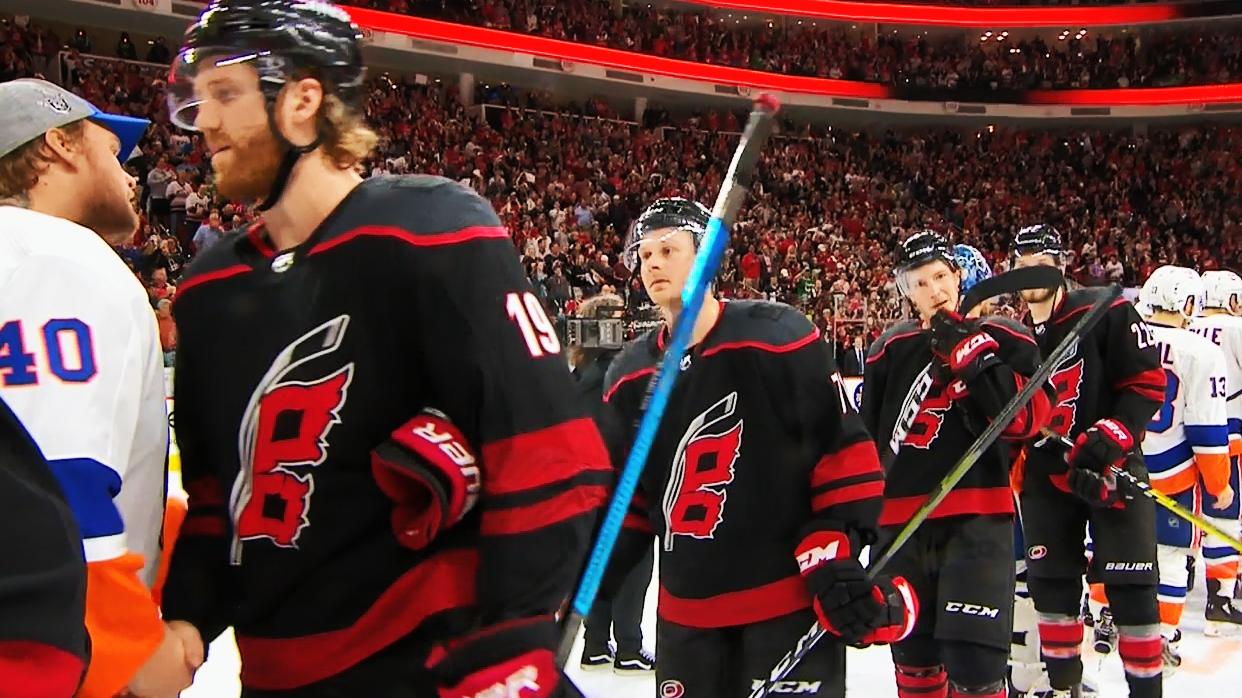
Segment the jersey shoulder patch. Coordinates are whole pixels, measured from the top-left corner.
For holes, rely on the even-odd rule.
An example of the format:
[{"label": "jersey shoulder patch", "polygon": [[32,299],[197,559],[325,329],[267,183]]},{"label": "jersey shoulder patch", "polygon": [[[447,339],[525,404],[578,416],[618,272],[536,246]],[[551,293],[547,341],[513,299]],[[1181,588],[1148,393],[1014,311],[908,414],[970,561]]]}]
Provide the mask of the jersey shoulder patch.
[{"label": "jersey shoulder patch", "polygon": [[910,319],[893,325],[881,334],[870,346],[867,357],[868,361],[878,358],[892,343],[916,336],[922,332],[922,328],[918,320]]}]

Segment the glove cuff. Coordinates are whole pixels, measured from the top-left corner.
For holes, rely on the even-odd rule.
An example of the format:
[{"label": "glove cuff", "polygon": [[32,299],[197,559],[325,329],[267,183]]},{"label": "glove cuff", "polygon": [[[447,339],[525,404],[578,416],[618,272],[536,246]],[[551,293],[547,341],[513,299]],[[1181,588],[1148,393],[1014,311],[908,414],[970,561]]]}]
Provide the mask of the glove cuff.
[{"label": "glove cuff", "polygon": [[804,527],[801,540],[795,550],[795,555],[801,574],[806,577],[826,562],[854,558],[859,549],[857,536],[841,525],[827,522],[815,522]]},{"label": "glove cuff", "polygon": [[1105,418],[1097,421],[1094,425],[1102,435],[1114,443],[1127,454],[1133,450],[1135,444],[1135,440],[1127,427],[1119,421],[1109,418]]},{"label": "glove cuff", "polygon": [[988,366],[1000,362],[996,354],[999,349],[999,344],[993,337],[985,332],[981,331],[966,338],[955,347],[948,358],[950,370],[957,376],[965,378],[964,373],[969,370],[972,377]]},{"label": "glove cuff", "polygon": [[534,664],[542,676],[546,673],[541,662],[546,658],[546,668],[555,675],[555,661],[554,650],[557,640],[557,625],[550,615],[541,617],[515,619],[487,627],[434,648],[428,657],[426,665],[443,686],[458,686],[468,679],[513,665],[514,672],[522,669],[519,660]]}]

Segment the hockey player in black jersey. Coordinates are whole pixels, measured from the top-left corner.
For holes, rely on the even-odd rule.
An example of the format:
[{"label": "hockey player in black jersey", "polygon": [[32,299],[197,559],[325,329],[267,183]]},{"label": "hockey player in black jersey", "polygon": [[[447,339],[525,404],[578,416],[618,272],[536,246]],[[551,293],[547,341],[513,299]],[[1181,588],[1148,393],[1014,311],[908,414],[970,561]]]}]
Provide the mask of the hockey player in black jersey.
[{"label": "hockey player in black jersey", "polygon": [[[1056,396],[1049,427],[1075,442],[1069,454],[1049,440],[1035,439],[1027,449],[1020,498],[1022,507],[1029,589],[1038,613],[1041,651],[1055,696],[1076,696],[1084,671],[1079,651],[1084,631],[1080,614],[1083,573],[1104,584],[1119,633],[1119,650],[1132,698],[1161,696],[1162,646],[1158,616],[1154,503],[1145,497],[1125,498],[1105,471],[1112,465],[1123,467],[1146,482],[1148,476],[1138,445],[1149,420],[1163,403],[1166,379],[1146,326],[1129,301],[1119,298],[1051,377]],[[1055,289],[1023,291],[1036,337],[1044,355],[1053,350],[1102,293],[1102,289]],[[1061,238],[1053,227],[1041,224],[1020,229],[1012,245],[1014,266],[1061,265]],[[1084,530],[1089,526],[1094,552],[1090,571],[1085,565]]]},{"label": "hockey player in black jersey", "polygon": [[[748,695],[817,619],[830,633],[774,691],[829,697],[844,695],[844,643],[889,642],[909,631],[914,601],[901,578],[868,580],[856,557],[861,547],[873,541],[884,483],[874,448],[845,395],[825,342],[804,315],[780,303],[719,301],[708,293],[610,566],[622,572],[658,537],[660,592],[657,629],[659,695],[693,698],[737,698]],[[710,215],[702,205],[678,198],[655,201],[636,220],[626,255],[666,322],[630,343],[609,369],[604,399],[611,413],[603,430],[616,464],[625,461],[643,405],[643,397],[680,308],[680,295]],[[618,575],[609,573],[600,596],[607,600]]]},{"label": "hockey player in black jersey", "polygon": [[[1021,325],[999,317],[964,319],[957,313],[962,274],[945,239],[936,232],[917,232],[902,243],[896,272],[898,286],[917,311],[919,318],[894,326],[873,343],[866,362],[861,410],[865,425],[875,439],[885,466],[886,482],[879,549],[892,540],[995,415],[1009,402],[1039,365],[1039,353],[1033,337]],[[944,500],[893,559],[888,570],[911,581],[920,600],[921,612],[912,636],[892,646],[899,697],[909,698],[985,696],[1005,697],[1007,660],[1011,640],[1014,585],[1013,547],[1014,505],[1009,483],[1010,444],[1034,435],[1047,419],[1051,396],[1041,390]]]},{"label": "hockey player in black jersey", "polygon": [[226,238],[194,261],[180,287],[174,310],[180,337],[176,368],[177,430],[189,507],[164,589],[164,617],[197,653],[226,627],[235,627],[244,696],[455,698],[500,695],[546,698],[569,690],[554,666],[555,613],[569,593],[612,474],[602,440],[573,389],[557,335],[526,280],[510,238],[490,206],[475,192],[443,178],[422,176],[361,178],[354,171],[375,141],[356,107],[363,80],[357,26],[329,2],[217,1],[189,29],[169,80],[170,114],[177,125],[201,132],[211,153],[218,188],[226,197],[262,199],[263,218],[251,230]]}]

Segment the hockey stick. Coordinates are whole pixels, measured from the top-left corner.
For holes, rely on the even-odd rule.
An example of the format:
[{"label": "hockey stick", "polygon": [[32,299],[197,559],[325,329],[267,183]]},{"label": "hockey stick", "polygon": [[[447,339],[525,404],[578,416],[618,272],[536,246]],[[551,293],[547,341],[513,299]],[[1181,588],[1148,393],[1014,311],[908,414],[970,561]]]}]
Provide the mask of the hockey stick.
[{"label": "hockey stick", "polygon": [[[1019,391],[991,422],[952,469],[946,475],[889,545],[885,553],[868,567],[868,576],[873,579],[891,562],[897,551],[909,541],[915,532],[966,474],[984,455],[1017,414],[1043,386],[1055,369],[1076,347],[1079,340],[1107,311],[1122,292],[1121,286],[1113,285],[1076,324]],[[769,678],[752,690],[749,698],[763,698],[774,684],[782,680],[823,637],[827,632],[816,622],[798,642],[793,650],[780,660],[770,673]]]},{"label": "hockey stick", "polygon": [[[1242,554],[1242,542],[1229,535],[1206,518],[1186,509],[1166,494],[1154,488],[1150,484],[1140,480],[1128,471],[1113,464],[1109,469],[1111,473],[1173,514],[1194,525],[1238,551]],[[1067,438],[1045,428],[1040,431],[1044,436],[1056,442],[1067,449],[1072,449],[1073,443]]]},{"label": "hockey stick", "polygon": [[1064,276],[1059,268],[1046,265],[1019,267],[981,281],[973,286],[961,299],[959,313],[964,316],[985,300],[1001,295],[1013,294],[1023,290],[1030,290],[1044,288],[1051,289],[1061,287],[1064,283]]},{"label": "hockey stick", "polygon": [[679,371],[679,364],[689,344],[694,326],[708,287],[716,274],[729,238],[728,232],[749,190],[761,152],[775,125],[775,115],[779,109],[779,102],[768,94],[756,100],[715,203],[702,243],[682,291],[682,309],[674,323],[663,359],[648,383],[643,402],[643,415],[639,423],[634,443],[622,470],[616,488],[566,620],[557,656],[558,666],[566,666],[577,634],[596,597],[628,508],[657,432]]}]

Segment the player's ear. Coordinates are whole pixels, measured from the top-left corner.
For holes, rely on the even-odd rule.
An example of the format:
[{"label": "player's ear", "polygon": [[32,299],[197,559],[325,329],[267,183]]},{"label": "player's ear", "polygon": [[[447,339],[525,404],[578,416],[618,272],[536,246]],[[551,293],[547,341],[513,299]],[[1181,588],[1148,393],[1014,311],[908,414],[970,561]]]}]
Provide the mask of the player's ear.
[{"label": "player's ear", "polygon": [[278,110],[286,138],[295,145],[303,145],[314,141],[319,131],[318,116],[324,101],[323,87],[319,80],[311,77],[306,77],[288,82],[282,92]]}]

